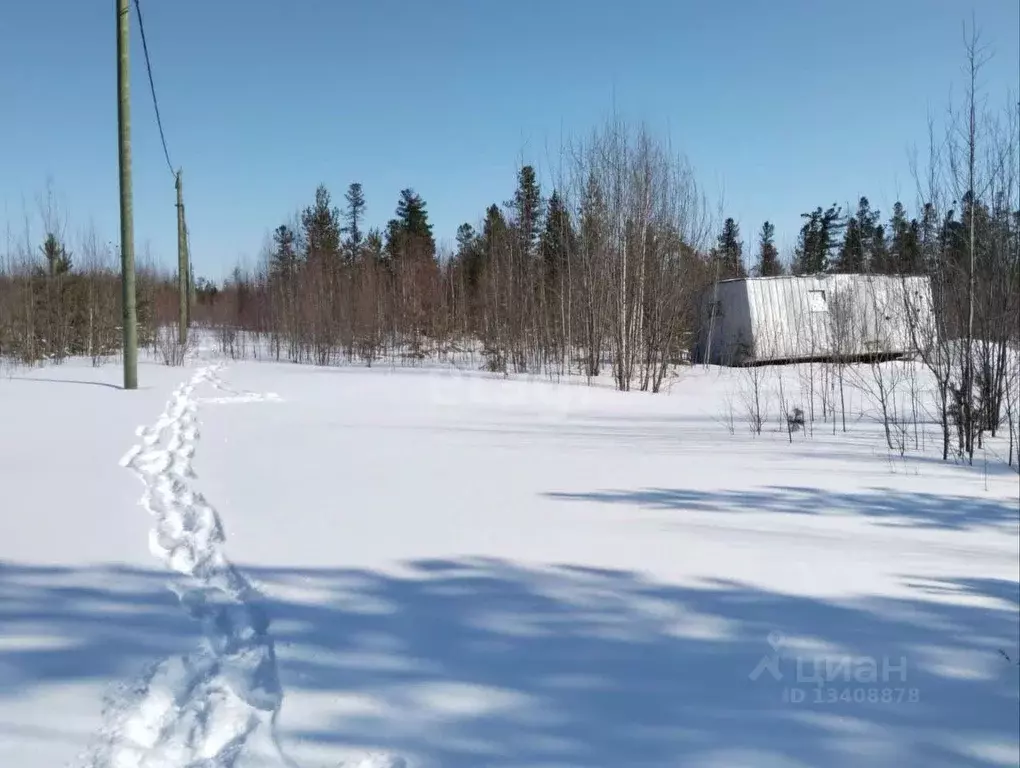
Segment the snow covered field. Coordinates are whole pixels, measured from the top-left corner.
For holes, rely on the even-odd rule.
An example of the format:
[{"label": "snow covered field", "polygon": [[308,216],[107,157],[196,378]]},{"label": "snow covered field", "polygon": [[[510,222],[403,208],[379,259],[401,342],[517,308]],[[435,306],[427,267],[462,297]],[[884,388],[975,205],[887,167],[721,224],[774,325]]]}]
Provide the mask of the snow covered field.
[{"label": "snow covered field", "polygon": [[822,424],[790,441],[774,418],[754,437],[738,413],[730,434],[729,405],[746,393],[746,372],[692,369],[665,396],[438,371],[310,367],[203,359],[184,369],[144,364],[138,392],[119,392],[120,367],[72,363],[0,376],[0,765],[10,768],[332,766],[376,751],[412,768],[730,768],[1017,765],[1020,752],[1020,527],[1017,475],[992,454],[972,468],[940,462],[931,435],[924,451],[890,456],[879,424],[856,417],[845,436]]}]

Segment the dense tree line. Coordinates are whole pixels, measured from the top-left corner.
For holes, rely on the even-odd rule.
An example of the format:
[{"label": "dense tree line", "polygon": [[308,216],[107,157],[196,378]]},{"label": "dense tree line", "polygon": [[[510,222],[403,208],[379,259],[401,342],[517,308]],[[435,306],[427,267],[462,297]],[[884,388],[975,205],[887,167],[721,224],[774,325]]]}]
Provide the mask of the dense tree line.
[{"label": "dense tree line", "polygon": [[699,296],[711,276],[711,255],[704,251],[707,229],[704,200],[685,161],[668,155],[647,133],[613,123],[576,147],[568,173],[546,194],[532,165],[523,165],[507,202],[490,204],[478,221],[458,227],[455,253],[438,254],[424,199],[412,189],[404,189],[386,229],[361,232],[367,205],[359,184],[349,186],[342,209],[333,205],[328,189],[319,187],[314,202],[291,223],[278,226],[256,274],[236,277],[227,290],[235,299],[215,315],[215,322],[263,334],[278,358],[327,364],[347,359],[372,362],[387,348],[415,359],[440,346],[480,345],[487,369],[500,372],[573,371],[595,378],[608,364],[619,387],[659,390],[671,364],[683,358],[696,328]]},{"label": "dense tree line", "polygon": [[[383,228],[368,228],[369,203],[359,183],[350,183],[339,206],[321,185],[308,206],[273,229],[271,240],[254,271],[237,270],[221,287],[200,281],[192,320],[218,329],[229,352],[242,331],[277,359],[326,365],[347,362],[372,364],[384,356],[411,360],[478,349],[485,367],[494,372],[576,373],[593,378],[610,371],[618,389],[660,390],[672,366],[686,359],[702,322],[702,296],[713,281],[739,277],[844,273],[929,276],[934,302],[933,324],[911,324],[923,364],[932,372],[947,457],[954,434],[958,452],[972,457],[984,434],[995,434],[1016,397],[1017,319],[1020,308],[1020,118],[1014,101],[995,114],[977,110],[975,46],[968,47],[971,77],[964,104],[952,112],[943,138],[931,138],[924,171],[915,168],[916,204],[897,202],[885,216],[863,195],[854,205],[826,204],[805,212],[796,247],[784,261],[776,247],[774,223],[764,221],[747,249],[735,217],[711,223],[706,201],[688,164],[648,133],[613,121],[564,150],[560,171],[543,185],[532,165],[521,166],[504,202],[493,201],[457,229],[455,250],[439,252],[424,198],[411,187],[400,191],[392,216]],[[120,349],[120,290],[116,254],[88,235],[73,254],[59,227],[46,226],[41,242],[10,248],[0,267],[0,357],[28,363],[85,354],[98,361]],[[173,320],[176,307],[174,276],[142,268],[139,277],[138,308],[142,343],[158,344],[158,328]]]},{"label": "dense tree line", "polygon": [[[73,252],[56,227],[48,227],[41,243],[34,249],[25,243],[10,249],[0,260],[0,362],[30,365],[45,362],[58,363],[69,357],[86,357],[99,364],[120,353],[122,341],[121,326],[122,311],[119,257],[111,246],[101,243],[93,230],[81,237],[78,252]],[[155,347],[161,327],[175,321],[178,304],[176,276],[160,270],[144,258],[139,261],[137,280],[137,304],[140,345]],[[199,287],[198,297],[201,306],[210,306],[220,290],[204,280]]]},{"label": "dense tree line", "polygon": [[[967,320],[972,223],[974,228],[975,338],[1004,340],[1010,329],[1003,319],[1016,309],[1018,214],[1015,191],[1001,178],[993,199],[976,201],[966,191],[959,206],[940,206],[941,197],[922,204],[913,219],[899,201],[886,221],[864,196],[849,215],[836,203],[806,213],[796,249],[786,265],[779,257],[773,223],[762,223],[753,253],[746,253],[737,220],[726,217],[712,235],[705,202],[684,159],[670,156],[649,134],[613,123],[571,149],[566,169],[546,193],[531,165],[522,166],[506,203],[491,203],[477,221],[458,227],[455,252],[439,254],[424,199],[411,188],[401,190],[393,216],[383,229],[365,229],[368,205],[360,183],[351,183],[339,208],[324,185],[315,190],[314,201],[291,221],[278,225],[257,269],[248,275],[239,270],[220,288],[201,282],[195,321],[264,336],[277,358],[326,364],[344,361],[374,362],[385,351],[419,359],[435,349],[479,344],[490,371],[575,371],[594,378],[608,365],[619,388],[659,389],[670,365],[684,358],[699,327],[701,294],[714,279],[826,272],[931,275],[945,337],[960,337]],[[0,271],[0,354],[27,362],[76,355],[102,356],[118,350],[119,278],[113,253],[86,238],[80,266],[57,233],[48,231],[34,258],[25,247]],[[173,318],[173,276],[142,269],[139,308],[144,340],[154,338],[156,326]]]}]

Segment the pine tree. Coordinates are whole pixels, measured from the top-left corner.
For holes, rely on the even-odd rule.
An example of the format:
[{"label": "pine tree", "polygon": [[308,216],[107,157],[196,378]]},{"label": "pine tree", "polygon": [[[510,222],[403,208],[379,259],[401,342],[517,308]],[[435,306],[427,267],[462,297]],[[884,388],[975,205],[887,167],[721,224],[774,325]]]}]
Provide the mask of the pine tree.
[{"label": "pine tree", "polygon": [[269,276],[272,281],[279,281],[288,282],[296,276],[298,265],[298,253],[295,233],[286,225],[281,225],[273,232],[273,250],[270,258],[269,269]]},{"label": "pine tree", "polygon": [[456,239],[458,246],[458,253],[465,253],[473,242],[477,235],[473,226],[468,223],[463,223],[457,228]]},{"label": "pine tree", "polygon": [[922,248],[922,234],[920,222],[916,219],[912,219],[910,223],[910,232],[904,256],[903,266],[906,274],[917,275],[925,274],[924,255]]},{"label": "pine tree", "polygon": [[406,239],[399,220],[395,218],[389,220],[387,223],[384,236],[384,244],[385,260],[392,268],[401,257],[405,248],[404,241]]},{"label": "pine tree", "polygon": [[871,254],[869,262],[870,272],[873,274],[890,274],[895,272],[895,268],[891,262],[888,244],[884,225],[878,224],[872,229],[871,240]]},{"label": "pine tree", "polygon": [[576,247],[576,237],[570,215],[557,191],[553,190],[548,202],[544,229],[541,236],[540,249],[547,279],[551,282],[555,282],[566,267],[567,261]]},{"label": "pine tree", "polygon": [[364,243],[362,249],[362,255],[366,261],[370,261],[376,264],[382,264],[385,260],[385,248],[382,234],[379,229],[374,228],[369,230],[365,237]]},{"label": "pine tree", "polygon": [[908,221],[904,206],[899,202],[895,202],[889,224],[890,238],[890,247],[889,268],[892,273],[901,274],[919,274],[922,270],[921,235],[921,226],[916,220]]},{"label": "pine tree", "polygon": [[331,205],[331,197],[325,186],[321,184],[316,191],[314,205],[306,208],[301,217],[307,256],[309,260],[327,263],[334,263],[341,253],[340,211]]},{"label": "pine tree", "polygon": [[810,213],[801,214],[807,220],[801,230],[794,262],[795,274],[815,274],[824,272],[829,269],[832,252],[838,236],[846,225],[842,220],[841,207],[834,204],[824,210],[820,206]]},{"label": "pine tree", "polygon": [[491,263],[505,246],[508,238],[509,228],[501,210],[496,204],[492,204],[486,211],[481,239],[483,256],[487,263]]},{"label": "pine tree", "polygon": [[945,215],[940,227],[939,238],[944,262],[941,266],[943,275],[948,278],[951,271],[961,270],[966,259],[967,247],[966,227],[962,219],[957,219],[955,210],[950,208]]},{"label": "pine tree", "polygon": [[395,260],[406,258],[420,258],[428,260],[435,260],[436,247],[425,204],[421,197],[410,188],[405,188],[400,193],[395,218],[388,222],[386,236],[386,249],[390,257]]},{"label": "pine tree", "polygon": [[396,210],[397,218],[401,223],[404,231],[413,236],[428,242],[430,249],[434,254],[435,246],[433,236],[432,226],[429,222],[425,203],[421,196],[408,187],[400,192],[400,199]]},{"label": "pine tree", "polygon": [[874,270],[875,234],[880,212],[871,208],[868,198],[863,196],[858,200],[858,207],[855,215],[846,219],[843,239],[836,262],[832,266],[833,271],[845,273],[861,273]]},{"label": "pine tree", "polygon": [[795,274],[809,274],[820,271],[818,260],[818,243],[822,211],[820,207],[810,213],[805,213],[800,216],[806,220],[800,231],[793,261],[793,270]]},{"label": "pine tree", "polygon": [[56,359],[62,359],[69,351],[69,332],[65,301],[67,297],[67,286],[60,278],[71,270],[71,257],[65,246],[51,231],[46,237],[42,245],[41,250],[46,262],[47,285],[38,297],[37,317],[40,329],[44,329],[42,343],[46,355]]},{"label": "pine tree", "polygon": [[862,263],[853,271],[864,272],[881,272],[881,267],[876,271],[875,264],[881,265],[885,264],[884,247],[884,230],[881,244],[876,238],[879,234],[880,212],[876,209],[872,209],[868,198],[862,196],[859,200],[855,218],[860,232],[864,256]]},{"label": "pine tree", "polygon": [[363,233],[361,228],[363,223],[366,207],[365,198],[361,183],[355,182],[349,185],[345,198],[347,204],[344,214],[345,225],[342,230],[345,235],[344,248],[349,260],[355,260],[359,256],[363,241]]},{"label": "pine tree", "polygon": [[541,214],[542,204],[541,193],[534,168],[529,165],[524,165],[518,173],[518,185],[510,205],[513,212],[513,224],[517,232],[522,253],[528,256],[533,256],[536,252],[541,229]]},{"label": "pine tree", "polygon": [[54,277],[70,272],[72,263],[71,254],[63,243],[52,233],[48,233],[41,247],[42,253],[46,261],[48,276]]},{"label": "pine tree", "polygon": [[819,247],[821,260],[826,268],[839,239],[846,226],[840,205],[832,204],[822,215]]},{"label": "pine tree", "polygon": [[774,242],[775,228],[771,222],[765,221],[762,226],[759,236],[759,243],[758,260],[754,270],[760,277],[768,277],[781,275],[783,271],[779,259],[779,254]]},{"label": "pine tree", "polygon": [[843,240],[837,262],[833,266],[833,271],[844,273],[860,273],[864,271],[866,262],[865,239],[860,226],[859,221],[856,217],[851,217],[847,222]]},{"label": "pine tree", "polygon": [[468,290],[472,293],[476,293],[484,267],[484,254],[478,234],[472,225],[465,223],[458,228],[456,237],[457,243],[457,250],[456,259],[463,269]]},{"label": "pine tree", "polygon": [[717,239],[717,246],[715,250],[715,258],[719,260],[719,268],[717,272],[720,279],[746,277],[746,272],[743,262],[743,244],[739,238],[739,226],[733,218],[727,218],[724,222],[722,230]]}]

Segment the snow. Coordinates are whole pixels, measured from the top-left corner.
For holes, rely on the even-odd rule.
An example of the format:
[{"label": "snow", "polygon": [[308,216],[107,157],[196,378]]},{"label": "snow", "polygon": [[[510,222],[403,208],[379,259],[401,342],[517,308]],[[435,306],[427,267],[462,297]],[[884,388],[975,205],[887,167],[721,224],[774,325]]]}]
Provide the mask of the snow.
[{"label": "snow", "polygon": [[800,399],[802,370],[769,373],[768,425],[752,436],[741,414],[748,384],[746,371],[692,368],[661,395],[441,369],[331,368],[219,360],[206,350],[183,369],[144,363],[138,392],[119,391],[119,367],[72,362],[0,377],[0,765],[24,768],[222,768],[358,766],[362,768],[824,766],[1017,766],[1020,722],[1020,505],[1016,472],[1002,463],[1003,445],[992,440],[973,468],[938,460],[938,436],[924,425],[918,450],[891,453],[862,393],[854,391],[849,434],[818,421],[813,434],[788,436],[775,415],[778,375],[790,400]]}]

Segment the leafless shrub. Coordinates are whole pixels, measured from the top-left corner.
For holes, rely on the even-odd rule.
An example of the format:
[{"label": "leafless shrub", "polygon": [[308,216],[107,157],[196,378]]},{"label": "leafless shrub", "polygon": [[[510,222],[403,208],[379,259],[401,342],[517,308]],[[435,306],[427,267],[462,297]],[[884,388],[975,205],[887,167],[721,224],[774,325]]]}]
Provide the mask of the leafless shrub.
[{"label": "leafless shrub", "polygon": [[[785,386],[782,373],[779,374],[779,412],[780,428],[786,432],[791,445],[793,441],[794,424],[796,420],[796,416],[795,411],[800,409],[791,408],[786,395]],[[804,418],[801,411],[801,419]]]},{"label": "leafless shrub", "polygon": [[246,356],[246,351],[243,331],[239,331],[234,326],[225,324],[216,327],[216,336],[218,341],[221,354],[233,360],[242,359]]},{"label": "leafless shrub", "polygon": [[[834,384],[839,403],[841,428],[843,434],[847,432],[846,376],[848,361],[852,351],[855,330],[854,315],[854,298],[852,292],[835,292],[829,303],[828,330],[831,366],[833,373]],[[833,430],[834,434],[836,419],[833,415]]]},{"label": "leafless shrub", "polygon": [[743,367],[742,374],[744,385],[741,392],[746,421],[751,433],[759,436],[765,423],[768,404],[768,396],[766,387],[769,371],[768,366],[758,365],[751,365]]},{"label": "leafless shrub", "polygon": [[155,335],[155,346],[159,357],[165,365],[175,367],[181,366],[185,363],[189,349],[189,342],[180,340],[177,326],[164,325],[157,328]]},{"label": "leafless shrub", "polygon": [[873,284],[867,283],[847,300],[866,311],[855,312],[852,320],[854,337],[862,340],[872,349],[864,365],[848,367],[851,378],[856,387],[866,395],[878,410],[888,448],[902,453],[905,449],[905,440],[898,415],[900,391],[905,378],[903,364],[898,361],[889,359],[893,346],[889,329],[893,313],[899,310],[898,305],[894,306],[888,296]]},{"label": "leafless shrub", "polygon": [[731,435],[735,435],[735,408],[732,393],[727,390],[723,396],[723,403],[724,407],[722,421],[723,425]]}]

